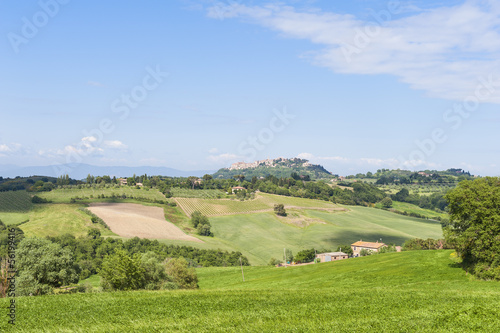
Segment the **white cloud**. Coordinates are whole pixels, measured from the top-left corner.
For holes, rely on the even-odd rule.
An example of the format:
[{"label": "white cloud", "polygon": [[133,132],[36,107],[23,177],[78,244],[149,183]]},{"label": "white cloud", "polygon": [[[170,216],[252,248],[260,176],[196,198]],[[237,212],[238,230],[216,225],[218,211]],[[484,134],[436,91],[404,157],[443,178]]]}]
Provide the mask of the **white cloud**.
[{"label": "white cloud", "polygon": [[326,156],[320,157],[322,156],[316,156],[310,153],[301,153],[297,155],[298,158],[305,159],[312,161],[314,160],[318,161],[322,160],[333,161],[346,162],[350,161],[350,159],[345,157],[335,156]]},{"label": "white cloud", "polygon": [[[88,156],[103,156],[104,150],[96,145],[97,140],[98,139],[92,136],[87,137],[83,137],[80,142],[74,145],[68,145],[61,149],[54,150],[57,155],[68,156],[79,156],[80,158]],[[52,151],[48,151],[49,155]]]},{"label": "white cloud", "polygon": [[216,148],[211,148],[208,152],[211,154],[215,154],[219,152],[220,151]]},{"label": "white cloud", "polygon": [[217,163],[225,163],[235,161],[244,159],[242,158],[244,157],[235,154],[225,153],[220,153],[222,154],[212,155],[208,156],[207,159],[212,162]]},{"label": "white cloud", "polygon": [[21,144],[16,143],[13,143],[9,144],[0,144],[0,154],[3,156],[11,155],[15,154],[24,153],[24,150]]},{"label": "white cloud", "polygon": [[[338,73],[369,74],[387,74],[395,76],[415,89],[426,91],[430,96],[455,100],[461,100],[474,95],[479,84],[479,77],[486,78],[492,73],[500,73],[500,28],[498,24],[500,17],[500,4],[493,0],[470,0],[460,5],[447,7],[440,7],[403,16],[390,14],[378,22],[375,17],[367,20],[361,20],[351,15],[324,12],[317,10],[297,11],[293,7],[282,5],[252,6],[233,4],[221,8],[220,4],[209,9],[207,15],[213,18],[227,17],[247,19],[276,31],[287,37],[308,40],[313,43],[323,46],[322,50],[310,53],[308,56],[314,64],[327,67]],[[480,97],[480,102],[489,102],[500,103],[500,77],[495,77],[496,89],[485,97]]]},{"label": "white cloud", "polygon": [[108,141],[104,141],[103,146],[107,148],[122,150],[127,150],[128,148],[129,147],[122,142],[118,140],[110,140]]},{"label": "white cloud", "polygon": [[[435,169],[441,167],[439,164],[423,160],[407,160],[403,161],[393,158],[389,158],[385,159],[381,158],[366,157],[356,158],[350,158],[339,156],[316,156],[310,153],[300,153],[296,157],[307,159],[312,163],[321,164],[326,164],[329,166],[339,166],[339,164],[344,165],[355,166],[362,169],[374,168],[407,169],[413,170],[417,168],[424,168]],[[333,162],[339,162],[336,164],[330,164]]]}]

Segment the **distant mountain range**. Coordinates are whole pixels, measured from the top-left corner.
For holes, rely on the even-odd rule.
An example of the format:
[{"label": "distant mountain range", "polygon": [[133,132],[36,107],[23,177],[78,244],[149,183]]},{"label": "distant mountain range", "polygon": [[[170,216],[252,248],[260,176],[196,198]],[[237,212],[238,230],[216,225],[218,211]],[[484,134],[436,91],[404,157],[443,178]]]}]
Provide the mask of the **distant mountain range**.
[{"label": "distant mountain range", "polygon": [[96,176],[109,175],[109,176],[124,177],[132,176],[133,174],[140,175],[158,175],[176,177],[182,177],[195,176],[200,177],[206,174],[213,174],[215,170],[206,170],[184,171],[166,167],[141,166],[139,167],[113,166],[97,166],[85,164],[62,164],[64,165],[42,166],[18,167],[14,165],[0,165],[0,176],[7,178],[13,178],[17,176],[26,177],[37,175],[53,177],[68,174],[73,179],[84,179],[89,174]]}]

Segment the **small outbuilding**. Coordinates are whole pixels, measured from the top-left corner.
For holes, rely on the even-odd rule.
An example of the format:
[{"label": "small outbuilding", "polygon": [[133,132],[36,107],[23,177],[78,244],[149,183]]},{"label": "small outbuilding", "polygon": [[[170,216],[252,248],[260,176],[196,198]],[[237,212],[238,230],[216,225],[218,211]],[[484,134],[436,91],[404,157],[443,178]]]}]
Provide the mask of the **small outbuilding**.
[{"label": "small outbuilding", "polygon": [[329,253],[324,253],[316,254],[316,259],[319,259],[320,262],[327,262],[339,260],[346,259],[348,258],[348,254],[341,252],[327,252]]}]

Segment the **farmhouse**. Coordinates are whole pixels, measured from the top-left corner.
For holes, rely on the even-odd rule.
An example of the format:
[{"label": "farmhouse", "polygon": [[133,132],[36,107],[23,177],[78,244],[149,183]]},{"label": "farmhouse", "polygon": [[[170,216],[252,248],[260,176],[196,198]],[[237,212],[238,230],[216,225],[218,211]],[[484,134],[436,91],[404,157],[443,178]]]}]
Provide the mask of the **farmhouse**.
[{"label": "farmhouse", "polygon": [[326,253],[321,253],[316,255],[316,259],[319,259],[320,262],[327,262],[339,260],[346,259],[348,258],[348,254],[341,252],[330,252]]},{"label": "farmhouse", "polygon": [[388,246],[386,244],[377,242],[364,242],[361,240],[350,245],[353,251],[353,255],[358,258],[360,255],[361,250],[365,249],[370,251],[377,252],[378,252],[380,248]]},{"label": "farmhouse", "polygon": [[237,192],[235,191],[246,190],[245,188],[240,186],[235,186],[237,187],[232,187],[232,193],[233,193]]},{"label": "farmhouse", "polygon": [[117,180],[119,181],[120,185],[127,185],[127,179],[123,178],[118,178]]}]

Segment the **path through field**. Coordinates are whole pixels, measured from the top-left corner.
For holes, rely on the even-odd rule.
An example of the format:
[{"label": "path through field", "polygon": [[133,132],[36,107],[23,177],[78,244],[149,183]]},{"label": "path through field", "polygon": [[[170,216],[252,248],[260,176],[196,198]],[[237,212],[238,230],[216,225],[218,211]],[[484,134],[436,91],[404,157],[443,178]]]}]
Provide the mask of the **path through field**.
[{"label": "path through field", "polygon": [[92,203],[88,209],[105,221],[112,231],[120,236],[129,238],[136,237],[154,239],[168,239],[189,241],[202,242],[202,241],[194,237],[187,235],[175,225],[165,220],[163,209],[159,207],[149,206],[144,206],[139,204],[125,203]]}]

